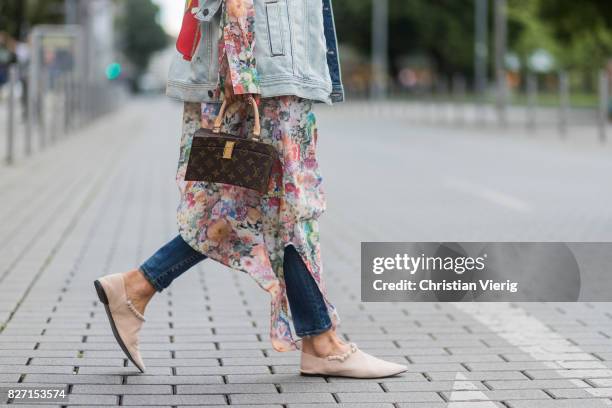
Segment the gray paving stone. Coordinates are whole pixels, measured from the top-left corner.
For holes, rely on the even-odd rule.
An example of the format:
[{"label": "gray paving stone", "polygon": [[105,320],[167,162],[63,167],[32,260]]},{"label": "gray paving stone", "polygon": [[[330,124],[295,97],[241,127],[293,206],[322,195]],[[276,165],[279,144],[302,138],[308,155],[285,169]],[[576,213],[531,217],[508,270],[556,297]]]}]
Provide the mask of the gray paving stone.
[{"label": "gray paving stone", "polygon": [[413,382],[383,382],[383,385],[386,390],[390,392],[417,391],[432,391],[436,392],[449,391],[488,390],[482,383],[474,381],[463,381],[459,380],[457,381],[435,381],[427,382],[429,381]]},{"label": "gray paving stone", "polygon": [[502,403],[490,401],[483,401],[479,402],[471,401],[469,402],[459,402],[437,403],[406,403],[396,404],[400,408],[507,408]]},{"label": "gray paving stone", "polygon": [[220,384],[216,385],[177,385],[177,394],[244,394],[267,393],[273,393],[277,392],[276,387],[272,384]]},{"label": "gray paving stone", "polygon": [[247,404],[256,405],[264,403],[269,404],[309,403],[327,402],[332,403],[335,401],[331,393],[310,393],[308,394],[292,393],[283,394],[273,393],[267,394],[238,394],[229,396],[231,404]]},{"label": "gray paving stone", "polygon": [[612,405],[609,400],[595,399],[583,399],[575,400],[568,399],[564,400],[534,400],[512,401],[507,402],[507,405],[511,408],[608,408]]},{"label": "gray paving stone", "polygon": [[368,382],[347,382],[325,383],[314,382],[308,383],[286,383],[281,385],[280,388],[282,393],[305,393],[322,392],[329,393],[352,392],[358,393],[363,392],[374,393],[385,392],[378,383],[372,381]]},{"label": "gray paving stone", "polygon": [[299,356],[290,356],[286,357],[280,356],[275,356],[271,357],[262,357],[240,358],[234,358],[230,357],[221,359],[223,366],[248,365],[290,365],[295,366],[299,365]]},{"label": "gray paving stone", "polygon": [[495,390],[531,389],[544,389],[567,388],[587,388],[591,386],[582,380],[576,379],[570,379],[568,380],[534,380],[490,381],[486,381],[488,386]]},{"label": "gray paving stone", "polygon": [[591,378],[593,379],[589,379],[585,380],[587,381],[595,387],[612,387],[612,378]]},{"label": "gray paving stone", "polygon": [[466,354],[458,355],[441,355],[437,356],[425,355],[413,355],[407,354],[412,362],[417,363],[446,363],[455,362],[464,363],[487,362],[502,362],[506,361],[498,355],[494,354],[488,354],[484,353],[477,355],[470,355]]},{"label": "gray paving stone", "polygon": [[24,365],[27,363],[28,359],[27,357],[0,357],[0,365]]},{"label": "gray paving stone", "polygon": [[[80,366],[78,371],[79,375],[99,374],[118,375],[141,375],[138,369],[132,366],[124,367],[93,366],[85,366],[81,367]],[[173,370],[169,367],[159,367],[147,367],[147,374],[160,375],[171,375]]]},{"label": "gray paving stone", "polygon": [[559,369],[562,368],[558,363],[552,362],[503,362],[499,363],[468,363],[466,364],[471,371],[511,371],[534,370]]},{"label": "gray paving stone", "polygon": [[[227,408],[235,407],[246,408],[251,406],[249,405],[240,405],[232,404],[230,405],[207,405],[207,408]],[[265,404],[261,405],[257,405],[257,408],[284,408],[283,405],[273,404]],[[177,408],[179,408],[184,407],[179,405]]]},{"label": "gray paving stone", "polygon": [[123,367],[124,359],[120,358],[110,359],[78,358],[48,358],[36,357],[31,360],[30,365],[37,366],[81,366],[79,367],[88,366],[120,367]]},{"label": "gray paving stone", "polygon": [[171,405],[201,406],[206,405],[224,405],[226,400],[223,395],[127,395],[122,398],[123,405],[141,405],[148,406]]},{"label": "gray paving stone", "polygon": [[63,384],[121,384],[122,380],[122,377],[118,375],[73,375],[51,374],[27,374],[24,379],[23,383],[40,383]]},{"label": "gray paving stone", "polygon": [[445,401],[436,393],[432,392],[389,392],[387,393],[340,393],[336,394],[338,397],[340,402],[346,403],[359,402],[441,402]]},{"label": "gray paving stone", "polygon": [[67,374],[71,374],[73,371],[73,367],[69,366],[35,366],[13,365],[0,366],[0,373],[17,373],[21,374],[34,373],[44,373]]},{"label": "gray paving stone", "polygon": [[541,390],[523,389],[517,390],[507,390],[485,391],[459,391],[445,392],[443,393],[446,399],[450,401],[480,401],[485,400],[500,401],[524,399],[550,399],[550,396]]},{"label": "gray paving stone", "polygon": [[292,374],[274,374],[266,373],[264,374],[239,374],[226,376],[228,383],[233,383],[237,384],[246,383],[269,383],[273,384],[294,383],[325,383],[326,381],[324,377],[304,376]]},{"label": "gray paving stone", "polygon": [[341,403],[337,404],[324,404],[319,403],[315,404],[288,404],[289,408],[343,408],[394,408],[394,405],[390,403],[355,403],[345,404]]},{"label": "gray paving stone", "polygon": [[589,388],[575,389],[550,389],[549,391],[555,398],[562,399],[567,399],[590,398],[596,397],[603,398],[612,398],[612,388]]},{"label": "gray paving stone", "polygon": [[[387,383],[390,382],[400,382],[415,381],[419,382],[426,381],[427,377],[422,373],[407,373],[405,372],[400,375],[379,379],[379,382],[383,382]],[[354,379],[343,377],[327,377],[327,382],[363,382],[363,379]]]},{"label": "gray paving stone", "polygon": [[528,377],[535,379],[568,379],[575,378],[579,379],[586,378],[608,378],[612,377],[612,370],[606,369],[595,369],[593,370],[526,370],[525,373]]},{"label": "gray paving stone", "polygon": [[0,382],[6,383],[11,382],[16,382],[19,380],[20,374],[0,374]]},{"label": "gray paving stone", "polygon": [[197,384],[201,385],[208,384],[223,384],[223,377],[210,375],[206,376],[176,375],[178,376],[154,375],[134,375],[127,377],[127,384],[167,384],[171,385],[186,384]]},{"label": "gray paving stone", "polygon": [[72,389],[72,394],[110,394],[117,395],[140,394],[172,394],[172,387],[168,385],[137,385],[133,384],[125,385],[96,385],[86,384],[88,385],[76,384]]},{"label": "gray paving stone", "polygon": [[225,366],[221,367],[176,367],[176,375],[218,375],[241,374],[245,374],[260,373],[265,374],[270,373],[269,368],[265,366],[234,366],[228,367]]},{"label": "gray paving stone", "polygon": [[9,355],[29,357],[76,357],[79,351],[73,350],[25,350],[0,350],[0,355],[8,356]]},{"label": "gray paving stone", "polygon": [[68,395],[68,405],[118,405],[118,397],[113,395],[99,395],[89,394],[85,395],[73,394]]}]

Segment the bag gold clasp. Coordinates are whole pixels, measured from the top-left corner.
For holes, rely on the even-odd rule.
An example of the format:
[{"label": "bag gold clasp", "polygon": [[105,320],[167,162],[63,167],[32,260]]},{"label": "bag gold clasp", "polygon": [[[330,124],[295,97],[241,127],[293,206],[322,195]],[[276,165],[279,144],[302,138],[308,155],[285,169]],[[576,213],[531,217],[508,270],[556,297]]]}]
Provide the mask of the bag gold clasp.
[{"label": "bag gold clasp", "polygon": [[226,141],[223,153],[223,158],[226,159],[231,159],[232,157],[233,150],[235,143],[235,141]]}]

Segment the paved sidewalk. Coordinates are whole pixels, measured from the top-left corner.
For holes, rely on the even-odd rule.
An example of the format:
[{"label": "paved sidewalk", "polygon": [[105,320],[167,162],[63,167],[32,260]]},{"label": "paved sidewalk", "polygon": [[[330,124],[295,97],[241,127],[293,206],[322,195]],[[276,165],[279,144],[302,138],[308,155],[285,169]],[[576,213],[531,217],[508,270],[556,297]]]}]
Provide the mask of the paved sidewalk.
[{"label": "paved sidewalk", "polygon": [[320,151],[329,205],[321,225],[325,273],[331,296],[339,309],[344,335],[370,353],[409,365],[409,372],[399,377],[372,381],[297,376],[298,354],[272,352],[268,341],[269,299],[249,277],[207,261],[199,264],[152,301],[141,340],[148,372],[142,376],[125,358],[115,342],[91,282],[99,275],[127,270],[139,264],[176,233],[174,212],[179,194],[174,181],[180,124],[180,106],[164,99],[142,99],[12,168],[0,166],[0,387],[14,385],[67,387],[70,406],[205,406],[445,408],[569,408],[612,407],[612,304],[506,304],[360,303],[359,241],[612,240],[612,193],[609,188],[612,160],[609,149],[592,149],[447,128],[415,126],[400,117],[381,122],[347,106],[339,113],[320,107]]}]

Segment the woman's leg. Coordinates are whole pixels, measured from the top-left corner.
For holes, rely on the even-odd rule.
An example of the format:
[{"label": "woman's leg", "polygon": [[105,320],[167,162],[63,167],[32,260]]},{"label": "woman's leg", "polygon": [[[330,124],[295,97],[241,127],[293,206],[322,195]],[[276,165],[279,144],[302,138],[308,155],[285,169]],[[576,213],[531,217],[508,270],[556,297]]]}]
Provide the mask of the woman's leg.
[{"label": "woman's leg", "polygon": [[299,254],[293,245],[285,247],[283,266],[286,289],[294,326],[297,335],[302,338],[302,351],[320,357],[337,354],[341,354],[347,351],[349,346],[340,340],[335,331],[331,329],[332,325],[322,294]]},{"label": "woman's leg", "polygon": [[140,313],[144,313],[147,304],[156,292],[160,292],[171,284],[178,277],[193,266],[208,257],[195,250],[184,241],[180,235],[178,235],[162,247],[148,259],[138,268],[125,273],[124,278],[128,297],[132,300],[133,304]]}]

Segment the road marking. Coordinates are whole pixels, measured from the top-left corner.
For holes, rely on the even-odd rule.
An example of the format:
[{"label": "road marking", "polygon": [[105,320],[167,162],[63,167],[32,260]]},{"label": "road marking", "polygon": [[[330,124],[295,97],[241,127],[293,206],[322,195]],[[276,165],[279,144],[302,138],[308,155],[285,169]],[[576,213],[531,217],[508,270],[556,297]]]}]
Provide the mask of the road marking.
[{"label": "road marking", "polygon": [[[534,361],[542,362],[549,367],[561,378],[578,379],[584,370],[573,357],[580,355],[588,354],[578,346],[570,343],[567,339],[550,329],[520,306],[506,302],[480,304],[476,303],[453,303],[454,307],[484,325],[495,334],[519,350],[533,358]],[[589,370],[597,370],[606,375],[612,376],[612,371],[602,362],[597,360],[588,362]],[[583,390],[596,397],[603,397],[596,388],[584,388],[575,384],[577,388]],[[612,402],[608,400],[602,400],[602,406],[610,406]]]},{"label": "road marking", "polygon": [[532,210],[528,203],[520,199],[502,192],[479,185],[468,181],[452,178],[445,180],[445,184],[448,188],[480,198],[492,203],[506,208],[515,211],[523,213],[530,213]]}]

